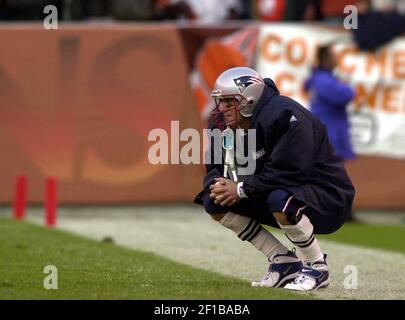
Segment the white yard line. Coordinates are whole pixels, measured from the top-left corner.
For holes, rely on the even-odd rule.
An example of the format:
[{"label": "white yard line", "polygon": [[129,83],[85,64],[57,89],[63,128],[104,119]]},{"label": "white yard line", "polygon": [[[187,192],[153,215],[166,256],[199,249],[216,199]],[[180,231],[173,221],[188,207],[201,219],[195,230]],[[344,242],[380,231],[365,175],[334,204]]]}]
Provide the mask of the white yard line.
[{"label": "white yard line", "polygon": [[[267,268],[267,262],[264,256],[253,248],[251,244],[241,241],[231,232],[209,218],[200,208],[182,207],[122,207],[100,208],[60,209],[60,215],[58,223],[58,228],[97,240],[112,236],[116,244],[129,248],[152,252],[170,259],[203,269],[240,278],[246,280],[258,279],[264,274]],[[376,249],[370,249],[323,240],[320,245],[328,255],[328,262],[330,266],[332,282],[328,288],[315,292],[316,296],[323,299],[405,299],[405,281],[402,275],[405,269],[405,255]],[[349,290],[344,288],[344,280],[347,275],[344,271],[346,265],[353,265],[357,267],[358,273],[358,289]],[[31,220],[42,224],[41,210],[37,209],[30,213]],[[275,235],[287,245],[291,247],[282,233],[276,231]]]}]

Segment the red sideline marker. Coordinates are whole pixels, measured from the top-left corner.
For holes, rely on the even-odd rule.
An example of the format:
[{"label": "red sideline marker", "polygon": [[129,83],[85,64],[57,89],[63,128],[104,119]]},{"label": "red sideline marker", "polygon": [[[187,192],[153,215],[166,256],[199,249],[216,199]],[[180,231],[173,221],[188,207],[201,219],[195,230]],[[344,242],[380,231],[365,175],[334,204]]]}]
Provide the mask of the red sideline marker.
[{"label": "red sideline marker", "polygon": [[25,217],[26,206],[27,186],[27,176],[25,175],[21,175],[16,178],[15,190],[14,205],[13,218],[17,220],[23,220]]},{"label": "red sideline marker", "polygon": [[57,212],[57,182],[56,178],[52,177],[50,177],[46,179],[46,184],[45,205],[45,222],[46,226],[51,227],[55,226],[56,222]]}]

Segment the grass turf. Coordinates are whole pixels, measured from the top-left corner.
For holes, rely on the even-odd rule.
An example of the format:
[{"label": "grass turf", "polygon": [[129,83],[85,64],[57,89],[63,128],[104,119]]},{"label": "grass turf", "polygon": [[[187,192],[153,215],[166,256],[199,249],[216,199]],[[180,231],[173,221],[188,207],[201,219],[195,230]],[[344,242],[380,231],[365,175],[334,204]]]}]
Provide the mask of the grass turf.
[{"label": "grass turf", "polygon": [[[251,288],[248,282],[193,268],[149,253],[127,249],[108,243],[104,243],[86,239],[57,230],[48,229],[28,223],[0,218],[0,299],[149,299],[153,300],[168,299],[314,299],[312,293],[300,294],[278,289],[258,288]],[[58,272],[58,290],[45,290],[43,284],[46,275],[43,268],[47,265],[56,265]]]},{"label": "grass turf", "polygon": [[356,245],[370,248],[374,248],[393,251],[403,253],[405,253],[405,226],[401,225],[397,226],[393,225],[373,225],[354,223],[348,223],[336,232],[329,235],[318,235],[319,239],[322,239],[334,241],[352,245]]}]

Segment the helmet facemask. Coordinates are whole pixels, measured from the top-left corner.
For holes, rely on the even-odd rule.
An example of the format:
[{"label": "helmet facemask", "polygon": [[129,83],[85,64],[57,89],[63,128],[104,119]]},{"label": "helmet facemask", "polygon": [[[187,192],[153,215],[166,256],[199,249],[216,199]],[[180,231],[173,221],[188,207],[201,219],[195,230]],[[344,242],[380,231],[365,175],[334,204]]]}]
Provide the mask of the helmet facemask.
[{"label": "helmet facemask", "polygon": [[[246,106],[247,102],[245,98],[241,95],[221,95],[214,98],[215,103],[215,107],[212,113],[213,117],[216,127],[222,130],[231,125],[235,120],[235,128],[238,124],[241,116],[243,116],[240,111]],[[227,99],[234,99],[234,102],[229,102],[223,101]],[[230,106],[231,103],[234,106]]]}]

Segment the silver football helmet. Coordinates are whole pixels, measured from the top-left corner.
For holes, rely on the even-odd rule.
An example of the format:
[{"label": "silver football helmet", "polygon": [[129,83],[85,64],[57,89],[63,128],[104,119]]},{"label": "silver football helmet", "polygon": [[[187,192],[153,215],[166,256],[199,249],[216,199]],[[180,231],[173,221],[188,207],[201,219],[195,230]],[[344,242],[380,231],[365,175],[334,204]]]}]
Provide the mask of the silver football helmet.
[{"label": "silver football helmet", "polygon": [[[244,117],[252,117],[256,105],[263,91],[265,85],[263,80],[257,71],[247,67],[236,67],[227,70],[219,75],[215,83],[214,89],[211,93],[211,97],[215,98],[216,107],[213,113],[217,118],[222,115],[218,108],[221,99],[234,98],[238,100],[238,105],[235,109]],[[217,124],[221,122],[217,119]]]}]

